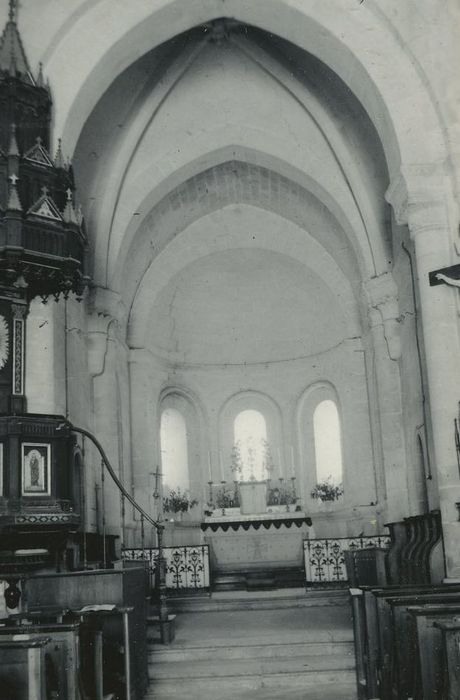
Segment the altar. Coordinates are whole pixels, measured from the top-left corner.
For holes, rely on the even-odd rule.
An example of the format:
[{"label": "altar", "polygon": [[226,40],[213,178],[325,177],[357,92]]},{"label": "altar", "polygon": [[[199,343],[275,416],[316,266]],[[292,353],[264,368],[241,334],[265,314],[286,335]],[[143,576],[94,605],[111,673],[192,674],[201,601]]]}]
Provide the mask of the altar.
[{"label": "altar", "polygon": [[286,569],[303,566],[303,541],[313,536],[311,529],[312,521],[304,512],[285,512],[268,512],[251,515],[235,513],[206,517],[201,524],[204,541],[209,545],[212,571],[218,574],[266,570]]}]

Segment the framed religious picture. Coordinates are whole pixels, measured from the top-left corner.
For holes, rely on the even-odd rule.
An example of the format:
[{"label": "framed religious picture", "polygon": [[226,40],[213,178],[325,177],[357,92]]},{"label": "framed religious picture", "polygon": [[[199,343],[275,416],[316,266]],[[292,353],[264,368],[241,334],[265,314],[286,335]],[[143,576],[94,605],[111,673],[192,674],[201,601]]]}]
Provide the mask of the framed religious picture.
[{"label": "framed religious picture", "polygon": [[50,461],[51,447],[49,443],[22,443],[22,496],[43,495],[50,495],[50,477],[51,463]]}]

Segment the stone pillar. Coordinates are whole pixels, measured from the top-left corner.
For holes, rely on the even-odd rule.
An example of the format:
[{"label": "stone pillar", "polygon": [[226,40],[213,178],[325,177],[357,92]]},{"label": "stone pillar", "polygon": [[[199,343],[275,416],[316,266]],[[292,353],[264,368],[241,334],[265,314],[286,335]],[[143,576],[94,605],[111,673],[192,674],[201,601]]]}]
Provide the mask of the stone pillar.
[{"label": "stone pillar", "polygon": [[[120,302],[119,296],[108,289],[93,289],[89,305],[90,314],[88,318],[88,367],[92,382],[92,400],[94,416],[94,433],[104,448],[112,466],[119,479],[124,483],[124,475],[121,469],[123,449],[120,438],[119,403],[120,399],[118,389],[118,372],[119,356],[123,349],[124,310]],[[121,531],[121,493],[105,469],[104,488],[104,507],[107,533],[114,533],[124,535]],[[97,453],[91,450],[91,456],[93,464],[95,485],[102,487],[101,459]],[[99,508],[102,508],[102,491],[99,489]],[[124,398],[129,404],[129,395]]]},{"label": "stone pillar", "polygon": [[398,520],[409,514],[409,503],[407,489],[407,469],[403,425],[399,360],[401,352],[398,317],[397,287],[391,274],[385,273],[366,282],[364,286],[368,298],[369,310],[369,318],[374,356],[374,369],[377,388],[378,413],[380,425],[383,465],[387,502],[386,517],[388,521]]},{"label": "stone pillar", "polygon": [[[131,444],[133,484],[133,494],[136,501],[148,513],[154,518],[158,517],[158,502],[153,497],[155,486],[155,471],[161,466],[159,439],[159,427],[158,404],[161,389],[167,378],[167,373],[160,368],[151,354],[143,349],[134,349],[130,351],[129,362],[131,409]],[[146,523],[145,532],[145,545],[155,544],[155,535],[150,525]]]},{"label": "stone pillar", "polygon": [[451,232],[455,223],[450,218],[455,207],[451,206],[446,180],[418,172],[396,183],[386,195],[392,203],[399,223],[408,223],[411,237],[415,246],[419,294],[423,333],[433,440],[433,452],[437,472],[448,578],[460,578],[460,526],[456,504],[460,499],[460,480],[456,457],[454,437],[454,419],[457,415],[460,396],[460,351],[459,324],[456,303],[457,290],[444,285],[429,287],[429,272],[452,264],[454,247]]}]

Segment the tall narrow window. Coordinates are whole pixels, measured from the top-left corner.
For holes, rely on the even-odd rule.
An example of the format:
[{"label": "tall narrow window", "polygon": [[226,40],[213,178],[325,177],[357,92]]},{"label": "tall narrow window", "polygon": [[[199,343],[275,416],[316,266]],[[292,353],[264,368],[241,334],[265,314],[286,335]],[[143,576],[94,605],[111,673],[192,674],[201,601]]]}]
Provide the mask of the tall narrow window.
[{"label": "tall narrow window", "polygon": [[168,408],[162,411],[160,430],[161,459],[162,467],[164,493],[166,494],[171,490],[188,490],[190,486],[189,477],[188,457],[186,424],[184,418],[180,412],[173,408]]},{"label": "tall narrow window", "polygon": [[320,402],[316,407],[313,417],[314,436],[317,482],[329,481],[333,484],[337,485],[342,482],[343,474],[342,456],[340,423],[337,407],[334,401],[328,399]]},{"label": "tall narrow window", "polygon": [[234,457],[238,462],[241,470],[239,478],[243,481],[256,480],[263,480],[267,478],[268,474],[269,446],[267,440],[267,431],[266,422],[263,414],[258,411],[249,409],[241,412],[237,415],[234,421],[234,446],[233,453]]}]

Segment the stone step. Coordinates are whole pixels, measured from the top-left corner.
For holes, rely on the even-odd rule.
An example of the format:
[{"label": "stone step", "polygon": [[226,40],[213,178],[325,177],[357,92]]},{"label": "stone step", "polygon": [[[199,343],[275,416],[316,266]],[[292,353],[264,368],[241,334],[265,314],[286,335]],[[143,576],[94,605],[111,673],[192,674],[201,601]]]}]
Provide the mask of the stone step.
[{"label": "stone step", "polygon": [[[281,688],[262,687],[247,689],[238,689],[230,682],[222,682],[216,691],[215,687],[208,689],[202,687],[196,691],[187,689],[187,700],[237,700],[357,700],[356,683],[352,680],[345,679],[339,679],[334,683],[325,683],[312,687],[290,688],[286,684]],[[183,695],[174,689],[160,691],[159,689],[150,691],[143,700],[176,700]]]},{"label": "stone step", "polygon": [[162,645],[155,645],[150,648],[148,657],[150,662],[155,665],[182,662],[193,662],[208,661],[217,662],[221,660],[242,659],[277,659],[285,657],[298,657],[342,655],[352,657],[354,653],[354,647],[352,639],[348,641],[332,642],[334,641],[312,642],[300,641],[286,644],[274,643],[267,643],[265,638],[262,643],[247,644],[247,642],[231,645],[221,643],[210,646],[191,646],[175,644],[169,648]]},{"label": "stone step", "polygon": [[212,659],[198,661],[181,661],[164,664],[149,664],[149,678],[156,681],[161,680],[176,680],[183,679],[188,681],[191,679],[257,676],[287,675],[307,673],[344,671],[353,670],[355,666],[354,655],[350,654],[327,654],[323,656],[314,655],[310,656],[294,656],[282,657],[277,659],[264,657],[258,658],[221,659],[218,663]]},{"label": "stone step", "polygon": [[305,573],[303,567],[291,567],[286,568],[251,570],[241,571],[237,573],[215,573],[213,579],[212,587],[215,592],[227,591],[256,590],[272,590],[282,588],[288,589],[299,587],[304,587],[305,581]]},{"label": "stone step", "polygon": [[235,591],[214,593],[210,596],[175,598],[169,599],[168,605],[172,612],[176,613],[185,612],[210,612],[244,610],[267,610],[293,608],[302,608],[324,606],[349,606],[348,591],[340,590],[331,590],[305,591],[301,589],[292,589],[296,592],[287,593],[286,588],[282,590],[267,592],[265,596],[261,590],[253,593],[245,591],[239,592]]},{"label": "stone step", "polygon": [[[322,629],[308,629],[297,630],[287,629],[275,631],[271,639],[276,639],[280,645],[304,643],[349,642],[353,641],[353,633],[351,629],[334,628]],[[246,631],[244,635],[237,641],[234,637],[231,641],[224,636],[220,637],[214,636],[212,640],[212,647],[215,648],[221,647],[225,648],[232,645],[240,644],[242,647],[263,645],[267,644],[267,637],[265,633],[251,635],[251,633]],[[204,649],[209,648],[209,644],[199,638],[189,638],[186,643],[182,643],[176,634],[176,640],[171,649]],[[152,640],[149,639],[151,651],[159,647],[157,636]]]},{"label": "stone step", "polygon": [[242,698],[254,699],[260,691],[260,698],[266,698],[268,692],[272,691],[272,700],[286,700],[292,696],[304,700],[356,700],[356,683],[354,670],[323,670],[313,669],[309,671],[285,672],[229,676],[188,678],[181,682],[174,678],[160,679],[152,679],[145,700],[167,700],[186,696],[188,700],[235,699],[240,692]]}]

